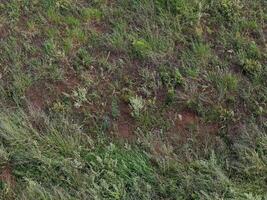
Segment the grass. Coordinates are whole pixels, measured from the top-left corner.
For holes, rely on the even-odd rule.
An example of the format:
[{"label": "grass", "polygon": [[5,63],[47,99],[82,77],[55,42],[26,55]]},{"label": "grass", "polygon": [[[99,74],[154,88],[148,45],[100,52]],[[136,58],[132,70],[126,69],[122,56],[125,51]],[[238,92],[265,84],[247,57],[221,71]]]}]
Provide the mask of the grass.
[{"label": "grass", "polygon": [[62,0],[18,1],[13,0],[0,2],[0,193],[0,199],[133,199],[227,199],[262,200],[267,198],[266,188],[267,172],[267,84],[267,61],[266,38],[267,6],[264,1],[197,0],[155,0],[116,0],[112,1],[102,0],[84,1]]}]

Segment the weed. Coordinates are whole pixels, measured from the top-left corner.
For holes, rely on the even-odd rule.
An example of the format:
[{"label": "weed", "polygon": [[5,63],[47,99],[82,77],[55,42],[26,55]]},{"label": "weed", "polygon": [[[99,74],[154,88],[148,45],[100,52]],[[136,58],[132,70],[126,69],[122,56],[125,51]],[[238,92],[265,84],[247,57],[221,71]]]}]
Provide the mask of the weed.
[{"label": "weed", "polygon": [[252,74],[257,74],[261,72],[262,68],[262,66],[260,62],[256,60],[248,59],[246,59],[242,61],[243,68],[245,72]]},{"label": "weed", "polygon": [[133,97],[130,97],[129,99],[130,105],[132,109],[132,113],[131,113],[133,117],[138,117],[136,118],[141,117],[139,116],[143,113],[141,113],[145,106],[145,102],[144,101],[141,97],[137,96]]},{"label": "weed", "polygon": [[163,84],[167,86],[169,88],[174,88],[183,83],[183,78],[178,68],[176,68],[174,69],[163,66],[162,68],[161,66],[160,76]]},{"label": "weed", "polygon": [[218,71],[218,72],[210,74],[210,78],[218,91],[219,91],[220,95],[220,99],[221,98],[225,97],[225,95],[233,95],[233,92],[236,92],[238,88],[238,78],[230,73],[226,73],[221,70]]},{"label": "weed", "polygon": [[86,102],[87,100],[87,96],[86,98],[87,92],[86,88],[79,88],[76,90],[74,90],[72,95],[74,99],[75,103],[74,104],[75,107],[77,108],[81,107],[82,103]]},{"label": "weed", "polygon": [[132,44],[133,46],[134,51],[138,57],[144,58],[150,55],[152,51],[152,49],[149,43],[146,41],[142,39],[138,40],[134,40]]},{"label": "weed", "polygon": [[102,12],[98,9],[92,8],[84,8],[82,11],[82,13],[83,19],[87,21],[94,20],[98,21],[101,20],[102,16]]},{"label": "weed", "polygon": [[116,118],[120,115],[119,106],[117,101],[114,97],[114,99],[112,99],[111,110],[112,117]]}]

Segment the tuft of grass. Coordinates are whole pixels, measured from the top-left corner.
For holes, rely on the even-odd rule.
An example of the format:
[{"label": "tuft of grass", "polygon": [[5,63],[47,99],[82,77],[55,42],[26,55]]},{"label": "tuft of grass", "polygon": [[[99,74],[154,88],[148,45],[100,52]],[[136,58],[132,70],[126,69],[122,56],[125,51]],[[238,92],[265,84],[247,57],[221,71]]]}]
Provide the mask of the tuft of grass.
[{"label": "tuft of grass", "polygon": [[[0,127],[1,147],[1,167],[10,166],[12,179],[15,181],[14,185],[6,184],[5,179],[1,187],[2,196],[6,199],[72,199],[97,198],[128,199],[137,197],[142,199],[161,198],[177,198],[188,199],[192,198],[219,199],[223,198],[236,199],[248,199],[252,197],[263,198],[266,194],[264,189],[266,176],[266,134],[252,124],[244,129],[239,141],[232,146],[232,151],[227,150],[228,146],[224,146],[220,151],[210,151],[208,158],[197,158],[189,162],[167,158],[156,160],[157,165],[152,165],[149,156],[141,150],[131,145],[120,146],[105,139],[96,141],[91,139],[79,126],[63,118],[55,120],[46,118],[40,115],[33,115],[43,121],[45,128],[43,133],[39,132],[32,126],[31,121],[24,113],[18,112],[13,114],[1,113],[0,117],[1,123]],[[16,192],[11,188],[17,187]],[[190,150],[185,147],[185,151]]]}]

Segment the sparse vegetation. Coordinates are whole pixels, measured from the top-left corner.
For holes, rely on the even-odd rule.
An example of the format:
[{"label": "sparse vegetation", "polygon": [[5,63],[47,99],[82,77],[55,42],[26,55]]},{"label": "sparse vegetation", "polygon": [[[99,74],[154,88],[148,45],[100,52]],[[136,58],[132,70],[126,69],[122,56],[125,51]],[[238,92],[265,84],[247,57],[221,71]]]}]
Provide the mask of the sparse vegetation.
[{"label": "sparse vegetation", "polygon": [[220,200],[224,199],[249,200],[267,200],[267,50],[266,46],[267,30],[267,3],[262,0],[244,0],[240,1],[226,0],[90,0],[10,0],[0,2],[0,199],[9,200],[123,199],[195,199]]}]

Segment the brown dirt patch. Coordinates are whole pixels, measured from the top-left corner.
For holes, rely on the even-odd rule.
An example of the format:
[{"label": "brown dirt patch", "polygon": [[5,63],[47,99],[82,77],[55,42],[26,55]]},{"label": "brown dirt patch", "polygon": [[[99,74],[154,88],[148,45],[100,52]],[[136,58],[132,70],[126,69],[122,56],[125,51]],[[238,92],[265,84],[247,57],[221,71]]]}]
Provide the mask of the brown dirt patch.
[{"label": "brown dirt patch", "polygon": [[183,129],[191,125],[195,125],[199,124],[199,120],[198,116],[194,113],[189,111],[184,111],[182,112],[177,115],[177,119],[175,123],[176,128],[179,129]]},{"label": "brown dirt patch", "polygon": [[0,24],[0,40],[6,38],[8,36],[9,32],[8,27],[5,25]]},{"label": "brown dirt patch", "polygon": [[161,104],[167,101],[166,100],[168,94],[167,93],[167,89],[163,88],[162,88],[158,90],[156,94],[156,98],[157,104]]},{"label": "brown dirt patch", "polygon": [[117,122],[117,127],[116,134],[119,138],[131,140],[132,139],[135,137],[134,133],[134,129],[135,125],[134,120],[131,115],[130,113],[131,113],[130,109],[127,103],[121,103],[120,108],[120,114],[119,118]]},{"label": "brown dirt patch", "polygon": [[204,143],[207,138],[211,138],[215,136],[216,136],[219,131],[219,125],[215,123],[209,123],[204,121],[195,113],[191,111],[186,110],[178,113],[169,113],[169,118],[171,118],[173,125],[169,133],[169,137],[170,141],[178,142],[180,144],[184,144],[189,138],[193,137],[199,141],[199,143]]},{"label": "brown dirt patch", "polygon": [[39,83],[32,85],[26,92],[26,98],[29,102],[29,106],[31,106],[37,109],[41,109],[40,110],[44,109],[45,105],[46,105],[48,89],[46,88],[44,83]]},{"label": "brown dirt patch", "polygon": [[2,181],[12,187],[16,186],[15,185],[15,179],[13,175],[12,174],[12,170],[10,166],[6,166],[2,168],[0,172],[0,181]]},{"label": "brown dirt patch", "polygon": [[133,133],[133,129],[132,131],[131,126],[128,122],[122,122],[124,121],[118,123],[118,136],[122,138],[128,139],[132,137]]},{"label": "brown dirt patch", "polygon": [[75,75],[69,75],[62,81],[55,81],[49,82],[49,80],[43,80],[38,82],[34,84],[30,87],[28,89],[26,92],[26,98],[29,104],[29,106],[39,110],[43,110],[55,100],[64,92],[66,92],[70,91],[78,85],[79,81]]},{"label": "brown dirt patch", "polygon": [[110,6],[111,6],[116,3],[115,2],[114,0],[106,0],[106,4]]},{"label": "brown dirt patch", "polygon": [[32,43],[36,45],[36,46],[41,48],[44,42],[44,37],[43,37],[39,35],[34,35],[32,38]]},{"label": "brown dirt patch", "polygon": [[102,22],[94,21],[92,22],[91,22],[89,26],[90,28],[91,29],[100,34],[107,33],[109,30],[106,24]]}]

